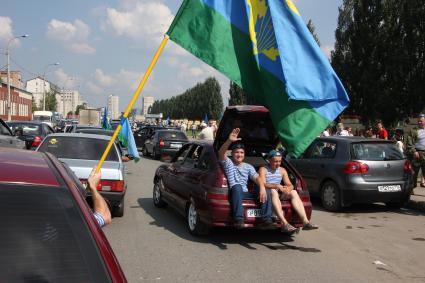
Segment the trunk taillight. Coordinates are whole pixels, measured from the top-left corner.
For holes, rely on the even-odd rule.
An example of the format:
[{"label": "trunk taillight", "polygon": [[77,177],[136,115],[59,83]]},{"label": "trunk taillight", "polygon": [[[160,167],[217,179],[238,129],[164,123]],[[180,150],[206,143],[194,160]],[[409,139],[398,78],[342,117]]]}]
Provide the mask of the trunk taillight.
[{"label": "trunk taillight", "polygon": [[38,147],[41,143],[42,142],[42,138],[39,136],[35,136],[33,141],[31,145],[31,147]]},{"label": "trunk taillight", "polygon": [[163,139],[160,139],[159,143],[159,147],[162,148],[165,146],[165,143]]},{"label": "trunk taillight", "polygon": [[97,190],[100,191],[108,191],[121,192],[123,191],[125,186],[124,181],[105,180],[101,180],[97,187]]},{"label": "trunk taillight", "polygon": [[369,167],[367,164],[360,162],[355,161],[351,161],[347,163],[344,168],[344,173],[349,174],[363,173],[367,173],[369,171]]},{"label": "trunk taillight", "polygon": [[406,160],[404,164],[404,172],[407,173],[412,173],[413,169],[412,167],[412,163],[408,160]]}]

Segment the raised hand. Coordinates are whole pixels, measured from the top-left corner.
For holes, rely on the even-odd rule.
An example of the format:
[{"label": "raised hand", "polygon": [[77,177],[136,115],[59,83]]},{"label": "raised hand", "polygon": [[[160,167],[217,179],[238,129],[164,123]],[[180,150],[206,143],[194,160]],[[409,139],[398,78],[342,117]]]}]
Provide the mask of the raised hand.
[{"label": "raised hand", "polygon": [[228,140],[232,142],[239,141],[237,140],[241,140],[241,138],[238,138],[238,134],[240,133],[240,129],[238,128],[233,129],[232,131],[229,135]]}]

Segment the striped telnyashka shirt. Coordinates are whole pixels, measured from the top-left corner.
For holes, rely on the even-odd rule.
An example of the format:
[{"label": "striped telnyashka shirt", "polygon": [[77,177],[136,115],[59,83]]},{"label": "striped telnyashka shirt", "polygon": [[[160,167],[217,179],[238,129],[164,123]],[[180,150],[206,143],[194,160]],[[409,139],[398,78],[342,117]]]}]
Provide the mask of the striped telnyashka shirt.
[{"label": "striped telnyashka shirt", "polygon": [[252,165],[245,163],[240,164],[239,166],[235,166],[234,164],[230,159],[226,157],[225,161],[220,161],[227,177],[228,187],[231,188],[235,185],[238,184],[242,186],[244,192],[248,192],[247,186],[248,178],[254,181],[254,180],[258,175],[255,169]]}]

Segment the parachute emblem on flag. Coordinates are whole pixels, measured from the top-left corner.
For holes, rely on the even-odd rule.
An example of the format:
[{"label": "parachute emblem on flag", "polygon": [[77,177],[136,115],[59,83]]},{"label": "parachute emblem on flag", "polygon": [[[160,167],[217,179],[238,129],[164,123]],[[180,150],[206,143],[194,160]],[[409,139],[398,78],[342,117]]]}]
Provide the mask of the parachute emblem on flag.
[{"label": "parachute emblem on flag", "polygon": [[247,2],[249,9],[249,32],[251,40],[253,43],[253,49],[254,55],[263,54],[272,61],[276,61],[276,59],[279,55],[276,39],[269,9],[267,5],[266,0],[248,0]]}]

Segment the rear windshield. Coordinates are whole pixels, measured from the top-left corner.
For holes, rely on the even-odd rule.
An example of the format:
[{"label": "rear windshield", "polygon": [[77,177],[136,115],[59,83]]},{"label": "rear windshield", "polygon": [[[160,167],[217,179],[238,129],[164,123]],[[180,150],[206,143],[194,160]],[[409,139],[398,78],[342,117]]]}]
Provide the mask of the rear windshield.
[{"label": "rear windshield", "polygon": [[[55,136],[51,137],[47,137],[38,150],[42,152],[48,152],[52,154],[58,158],[77,159],[94,160],[100,160],[103,153],[107,146],[108,140],[94,139],[95,138],[74,137]],[[115,148],[113,147],[110,151],[105,161],[120,161],[118,156]]]},{"label": "rear windshield", "polygon": [[351,153],[352,159],[365,160],[375,161],[386,160],[400,160],[405,158],[404,155],[398,148],[395,144],[391,143],[353,143],[351,146]]},{"label": "rear windshield", "polygon": [[165,140],[186,140],[188,139],[185,133],[178,131],[160,131],[162,132],[158,132],[159,137],[164,139]]},{"label": "rear windshield", "polygon": [[112,136],[114,132],[113,131],[109,131],[102,129],[90,129],[86,128],[88,129],[77,129],[76,132],[77,133],[97,134],[102,135],[108,136]]},{"label": "rear windshield", "polygon": [[12,123],[11,122],[10,127],[12,130],[12,132],[14,132],[19,128],[21,128],[23,130],[23,134],[26,135],[32,135],[36,136],[37,135],[41,135],[41,126],[37,124],[32,124],[16,123]]},{"label": "rear windshield", "polygon": [[54,187],[44,187],[9,185],[0,185],[0,222],[2,226],[2,233],[0,233],[0,271],[2,282],[111,282],[95,242],[80,211],[71,194],[67,189]]},{"label": "rear windshield", "polygon": [[34,116],[34,120],[41,121],[51,121],[52,117],[50,116]]}]

